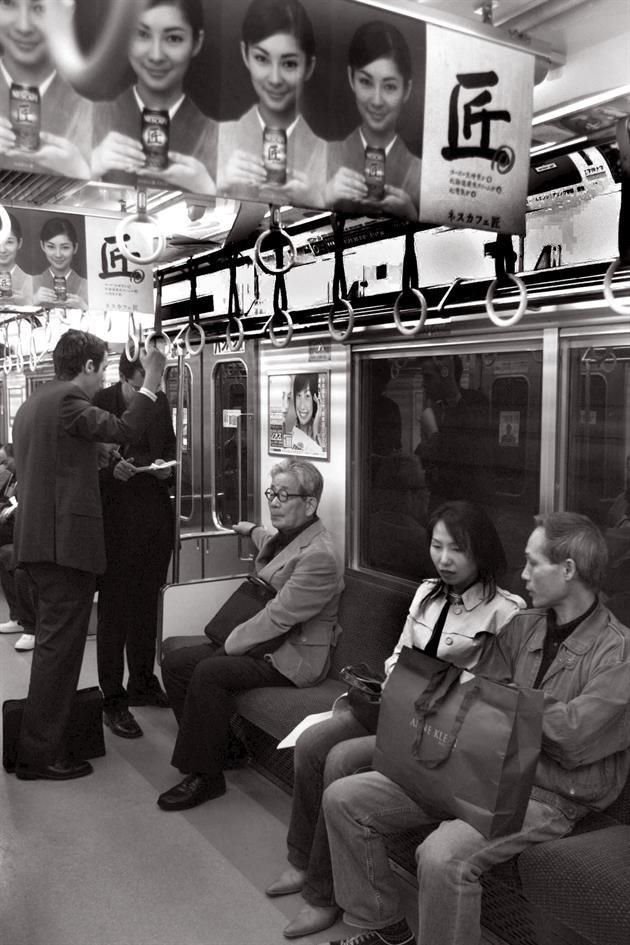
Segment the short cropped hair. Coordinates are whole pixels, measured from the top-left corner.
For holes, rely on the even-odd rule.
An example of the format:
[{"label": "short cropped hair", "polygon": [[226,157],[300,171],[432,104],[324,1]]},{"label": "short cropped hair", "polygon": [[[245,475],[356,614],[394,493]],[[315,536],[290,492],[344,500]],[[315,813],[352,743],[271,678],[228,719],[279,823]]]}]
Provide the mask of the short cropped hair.
[{"label": "short cropped hair", "polygon": [[90,333],[74,329],[70,329],[62,335],[57,343],[53,352],[53,361],[56,377],[61,380],[74,380],[82,371],[87,361],[92,360],[96,368],[99,368],[108,350],[108,344],[100,338]]},{"label": "short cropped hair", "polygon": [[608,553],[605,540],[600,530],[587,516],[577,513],[564,511],[535,516],[534,521],[538,527],[542,527],[545,533],[544,553],[552,563],[557,564],[570,558],[574,561],[577,574],[582,583],[594,591],[598,591],[602,584],[608,560]]},{"label": "short cropped hair", "polygon": [[130,380],[137,371],[144,377],[145,375],[145,370],[140,360],[131,361],[126,355],[127,354],[123,351],[120,356],[119,363],[119,372],[126,380]]},{"label": "short cropped hair", "polygon": [[298,482],[301,494],[305,496],[313,496],[319,504],[323,490],[323,478],[318,468],[308,461],[301,459],[286,458],[273,466],[270,473],[272,477],[282,473],[293,475]]}]

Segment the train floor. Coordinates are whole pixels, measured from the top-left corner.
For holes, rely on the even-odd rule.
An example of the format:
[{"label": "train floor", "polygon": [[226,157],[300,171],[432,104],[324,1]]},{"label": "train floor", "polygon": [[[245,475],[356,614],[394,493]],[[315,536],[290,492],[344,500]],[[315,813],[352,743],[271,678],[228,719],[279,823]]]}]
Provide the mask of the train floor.
[{"label": "train floor", "polygon": [[[22,781],[0,771],[0,945],[282,945],[282,930],[303,903],[299,895],[269,899],[263,889],[285,866],[285,840],[290,808],[288,795],[250,767],[228,772],[229,789],[225,796],[185,813],[164,813],[155,805],[158,794],[175,783],[178,774],[168,764],[177,726],[170,710],[144,707],[133,710],[144,731],[144,738],[126,741],[105,730],[107,756],[93,760],[94,775],[70,782]],[[32,654],[15,652],[16,635],[0,635],[0,700],[25,695]],[[88,637],[80,687],[97,684],[95,636]],[[341,921],[329,931],[297,940],[302,945],[312,945],[353,934]],[[416,911],[413,885],[401,878],[401,892],[411,922]],[[0,622],[8,619],[5,601],[0,599]],[[501,945],[489,934],[483,945]]]}]

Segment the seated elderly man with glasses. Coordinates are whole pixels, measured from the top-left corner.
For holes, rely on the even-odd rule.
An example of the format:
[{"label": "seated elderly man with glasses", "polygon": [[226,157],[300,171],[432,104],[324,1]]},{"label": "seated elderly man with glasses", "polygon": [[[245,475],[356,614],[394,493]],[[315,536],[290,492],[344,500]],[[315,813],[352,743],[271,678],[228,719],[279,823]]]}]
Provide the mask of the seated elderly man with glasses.
[{"label": "seated elderly man with glasses", "polygon": [[[226,640],[223,652],[218,652],[211,642],[169,650],[162,667],[163,680],[180,728],[171,762],[186,777],[158,798],[159,808],[169,811],[188,809],[226,793],[224,771],[230,734],[229,723],[234,710],[231,693],[261,687],[294,685],[300,687],[314,686],[328,674],[330,651],[336,640],[338,604],[343,587],[342,568],[335,554],[332,538],[318,517],[317,510],[323,488],[323,479],[315,465],[300,459],[286,459],[271,469],[271,487],[265,491],[274,532],[252,522],[240,522],[233,528],[239,535],[250,536],[258,550],[254,574],[271,584],[278,594],[257,614],[235,627]],[[270,653],[259,644],[270,642]],[[279,634],[287,638],[278,644]],[[255,647],[256,655],[247,655]]]}]

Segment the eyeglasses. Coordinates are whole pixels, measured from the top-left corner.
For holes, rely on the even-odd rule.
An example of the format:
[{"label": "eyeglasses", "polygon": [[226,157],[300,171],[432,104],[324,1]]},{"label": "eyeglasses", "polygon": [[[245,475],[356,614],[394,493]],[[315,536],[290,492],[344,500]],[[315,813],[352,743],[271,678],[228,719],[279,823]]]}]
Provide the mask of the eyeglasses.
[{"label": "eyeglasses", "polygon": [[270,504],[276,498],[282,503],[286,503],[289,498],[297,497],[306,499],[310,496],[299,493],[290,493],[286,488],[282,487],[278,490],[271,488],[267,489],[264,494]]}]

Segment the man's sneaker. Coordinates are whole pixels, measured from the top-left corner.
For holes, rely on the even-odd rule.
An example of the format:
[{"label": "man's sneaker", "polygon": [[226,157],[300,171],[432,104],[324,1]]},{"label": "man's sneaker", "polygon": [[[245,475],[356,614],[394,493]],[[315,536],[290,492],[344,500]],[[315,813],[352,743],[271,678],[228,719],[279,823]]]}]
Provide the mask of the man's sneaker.
[{"label": "man's sneaker", "polygon": [[35,636],[36,635],[24,632],[16,642],[14,648],[19,651],[29,651],[34,649],[35,645]]},{"label": "man's sneaker", "polygon": [[22,632],[24,628],[16,621],[11,619],[5,622],[0,623],[0,633],[8,634]]},{"label": "man's sneaker", "polygon": [[416,940],[411,930],[406,923],[401,922],[380,930],[365,930],[357,935],[347,939],[331,941],[328,945],[416,945]]}]

